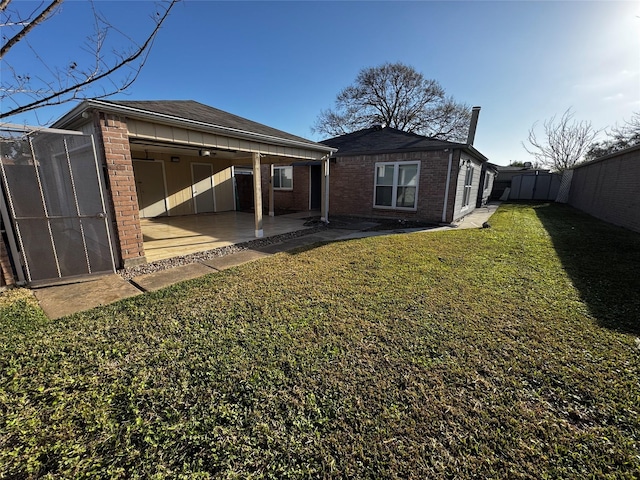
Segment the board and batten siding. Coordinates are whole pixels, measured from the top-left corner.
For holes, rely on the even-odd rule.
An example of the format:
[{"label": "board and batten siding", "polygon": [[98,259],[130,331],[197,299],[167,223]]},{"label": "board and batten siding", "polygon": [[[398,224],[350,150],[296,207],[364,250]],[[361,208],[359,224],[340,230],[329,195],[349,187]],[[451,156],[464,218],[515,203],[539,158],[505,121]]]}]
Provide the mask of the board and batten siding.
[{"label": "board and batten siding", "polygon": [[[193,183],[191,163],[210,163],[213,168],[215,204],[217,212],[230,211],[234,210],[233,186],[232,171],[229,161],[208,161],[202,157],[182,155],[178,156],[164,153],[153,153],[148,156],[163,162],[165,175],[166,189],[166,197],[169,216],[186,215],[195,213],[193,197]],[[145,158],[146,154],[141,152],[133,152],[133,159]],[[171,161],[171,157],[178,157],[179,161]]]},{"label": "board and batten siding", "polygon": [[177,144],[253,153],[259,153],[263,155],[293,158],[304,160],[320,160],[325,156],[326,152],[308,150],[303,148],[269,144],[254,140],[235,138],[229,136],[191,130],[179,127],[152,123],[134,119],[127,119],[127,126],[130,138],[146,139]]},{"label": "board and batten siding", "polygon": [[215,172],[215,166],[214,168],[214,190],[216,210],[218,212],[230,211],[235,210],[234,192],[233,173],[231,166]]}]

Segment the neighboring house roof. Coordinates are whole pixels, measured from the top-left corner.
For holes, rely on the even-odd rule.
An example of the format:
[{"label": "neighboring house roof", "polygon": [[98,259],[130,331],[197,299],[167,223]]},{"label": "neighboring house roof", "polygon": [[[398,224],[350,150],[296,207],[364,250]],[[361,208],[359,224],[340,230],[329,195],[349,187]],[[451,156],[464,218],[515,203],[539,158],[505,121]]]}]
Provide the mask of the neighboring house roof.
[{"label": "neighboring house roof", "polygon": [[54,124],[61,126],[71,125],[85,110],[94,109],[115,113],[135,118],[140,118],[155,122],[172,125],[176,124],[198,130],[214,131],[231,136],[246,137],[267,142],[274,142],[289,145],[301,146],[329,152],[335,151],[335,149],[312,141],[224,111],[203,104],[192,100],[167,100],[145,101],[111,100],[89,100],[81,103]]},{"label": "neighboring house roof", "polygon": [[320,143],[339,149],[335,156],[344,156],[374,154],[404,151],[408,152],[417,151],[452,149],[461,149],[482,161],[489,161],[486,157],[479,152],[471,145],[447,141],[408,132],[389,127],[372,127],[321,141]]}]

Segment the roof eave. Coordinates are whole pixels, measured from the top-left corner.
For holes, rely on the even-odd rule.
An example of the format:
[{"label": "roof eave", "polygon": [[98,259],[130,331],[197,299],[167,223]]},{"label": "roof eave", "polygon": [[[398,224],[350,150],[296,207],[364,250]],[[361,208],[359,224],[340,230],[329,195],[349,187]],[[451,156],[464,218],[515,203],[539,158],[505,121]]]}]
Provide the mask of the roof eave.
[{"label": "roof eave", "polygon": [[52,125],[57,126],[67,126],[73,124],[85,112],[91,109],[96,109],[110,113],[125,115],[136,118],[158,122],[159,118],[165,125],[192,128],[210,133],[219,134],[235,138],[255,141],[289,147],[301,148],[333,154],[338,149],[317,143],[298,141],[226,127],[149,111],[121,105],[117,105],[97,100],[86,100],[79,104]]},{"label": "roof eave", "polygon": [[489,159],[477,150],[474,146],[470,144],[465,144],[467,145],[463,145],[463,150],[470,154],[474,156],[483,162],[487,162],[490,160]]},{"label": "roof eave", "polygon": [[480,160],[483,162],[488,162],[488,158],[483,155],[476,149],[470,145],[458,143],[452,143],[445,145],[436,145],[428,147],[419,147],[409,148],[374,150],[376,151],[366,150],[343,152],[338,151],[333,157],[340,157],[366,155],[372,155],[394,153],[408,153],[426,151],[433,151],[453,149],[457,149],[462,150]]}]

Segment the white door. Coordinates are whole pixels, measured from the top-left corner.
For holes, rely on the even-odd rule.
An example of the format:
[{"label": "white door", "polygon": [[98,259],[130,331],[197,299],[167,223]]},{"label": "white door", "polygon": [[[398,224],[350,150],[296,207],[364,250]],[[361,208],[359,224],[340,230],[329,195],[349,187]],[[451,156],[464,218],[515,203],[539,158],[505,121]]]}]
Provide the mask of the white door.
[{"label": "white door", "polygon": [[214,191],[213,170],[212,165],[200,163],[191,163],[192,175],[192,188],[194,203],[195,213],[215,212],[215,198]]},{"label": "white door", "polygon": [[149,218],[168,215],[166,200],[166,191],[165,184],[164,165],[162,161],[149,161],[141,160],[139,161],[133,161],[134,173],[139,209],[141,218]]}]

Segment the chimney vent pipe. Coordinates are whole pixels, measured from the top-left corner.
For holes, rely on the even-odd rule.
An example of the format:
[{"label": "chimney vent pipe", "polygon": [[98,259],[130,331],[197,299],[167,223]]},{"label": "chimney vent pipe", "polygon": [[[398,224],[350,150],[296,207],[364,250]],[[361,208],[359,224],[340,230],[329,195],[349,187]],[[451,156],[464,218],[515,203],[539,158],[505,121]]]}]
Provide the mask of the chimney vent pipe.
[{"label": "chimney vent pipe", "polygon": [[472,108],[472,112],[470,124],[467,141],[467,145],[473,145],[480,111],[481,107],[477,106]]}]

